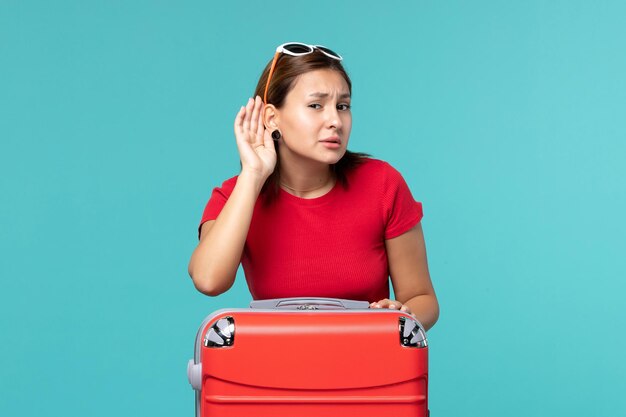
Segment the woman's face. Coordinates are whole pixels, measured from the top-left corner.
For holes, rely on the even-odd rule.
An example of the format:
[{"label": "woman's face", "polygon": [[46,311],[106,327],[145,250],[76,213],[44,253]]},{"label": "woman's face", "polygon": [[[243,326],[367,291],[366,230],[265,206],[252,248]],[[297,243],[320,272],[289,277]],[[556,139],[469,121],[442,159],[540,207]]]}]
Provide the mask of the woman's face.
[{"label": "woman's face", "polygon": [[329,164],[333,164],[339,161],[346,151],[352,123],[350,90],[347,83],[339,72],[332,70],[322,69],[309,72],[302,75],[297,79],[294,86],[286,97],[283,107],[277,111],[277,122],[283,138],[280,144],[280,152],[281,162],[290,159],[294,162],[302,159],[306,159]]}]

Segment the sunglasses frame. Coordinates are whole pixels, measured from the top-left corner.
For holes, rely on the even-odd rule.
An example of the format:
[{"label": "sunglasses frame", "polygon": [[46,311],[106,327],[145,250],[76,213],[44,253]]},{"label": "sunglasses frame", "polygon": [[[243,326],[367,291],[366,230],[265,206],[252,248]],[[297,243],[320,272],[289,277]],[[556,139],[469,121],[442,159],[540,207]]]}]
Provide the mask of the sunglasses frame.
[{"label": "sunglasses frame", "polygon": [[[321,45],[311,45],[298,42],[288,42],[278,46],[272,62],[264,92],[263,102],[267,104],[267,94],[271,79],[279,56],[282,53],[292,56],[301,56],[313,53],[316,49],[329,57],[341,61],[344,59],[340,55],[326,47]],[[308,48],[310,50],[300,53],[290,51],[284,47],[289,45],[295,45]],[[328,51],[333,53],[326,52]]]}]

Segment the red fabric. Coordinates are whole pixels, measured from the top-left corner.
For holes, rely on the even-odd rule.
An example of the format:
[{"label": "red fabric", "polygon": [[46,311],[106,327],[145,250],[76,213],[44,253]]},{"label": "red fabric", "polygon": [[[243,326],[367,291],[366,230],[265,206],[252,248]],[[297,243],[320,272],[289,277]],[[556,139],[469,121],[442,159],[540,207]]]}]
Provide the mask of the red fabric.
[{"label": "red fabric", "polygon": [[[422,219],[422,205],[414,200],[406,183],[398,171],[385,162],[368,158],[364,163],[349,173],[347,189],[338,184],[324,196],[312,199],[299,198],[281,190],[277,198],[269,204],[263,204],[263,197],[257,199],[242,258],[242,264],[250,292],[254,299],[311,296],[376,301],[389,297],[389,274],[384,241],[406,233]],[[202,216],[201,223],[216,219],[236,184],[237,177],[233,177],[214,190]]]}]

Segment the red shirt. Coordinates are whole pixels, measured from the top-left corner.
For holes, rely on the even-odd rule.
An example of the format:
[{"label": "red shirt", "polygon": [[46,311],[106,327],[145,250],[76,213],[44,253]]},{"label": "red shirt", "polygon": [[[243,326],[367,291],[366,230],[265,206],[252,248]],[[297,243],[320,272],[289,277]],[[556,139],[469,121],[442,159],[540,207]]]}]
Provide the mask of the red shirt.
[{"label": "red shirt", "polygon": [[[299,198],[281,189],[277,198],[268,204],[263,204],[263,196],[259,197],[255,206],[241,261],[249,289],[254,299],[311,296],[373,301],[389,298],[389,273],[384,241],[405,233],[418,223],[423,216],[421,203],[415,201],[401,174],[387,163],[379,160],[367,158],[364,163],[348,173],[348,188],[337,183],[331,191],[321,197],[310,199]],[[233,177],[214,190],[202,216],[201,223],[216,219],[235,186],[237,177]]]}]

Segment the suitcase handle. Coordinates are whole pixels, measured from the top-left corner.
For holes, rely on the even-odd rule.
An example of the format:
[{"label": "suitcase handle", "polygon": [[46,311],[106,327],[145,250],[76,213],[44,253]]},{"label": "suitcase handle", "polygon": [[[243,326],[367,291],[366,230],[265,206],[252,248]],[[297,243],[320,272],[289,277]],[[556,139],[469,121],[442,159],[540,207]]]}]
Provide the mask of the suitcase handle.
[{"label": "suitcase handle", "polygon": [[255,309],[277,309],[300,310],[344,310],[369,309],[369,301],[363,301],[332,298],[314,297],[296,297],[294,298],[284,298],[261,300],[255,300],[250,303],[250,308]]}]

